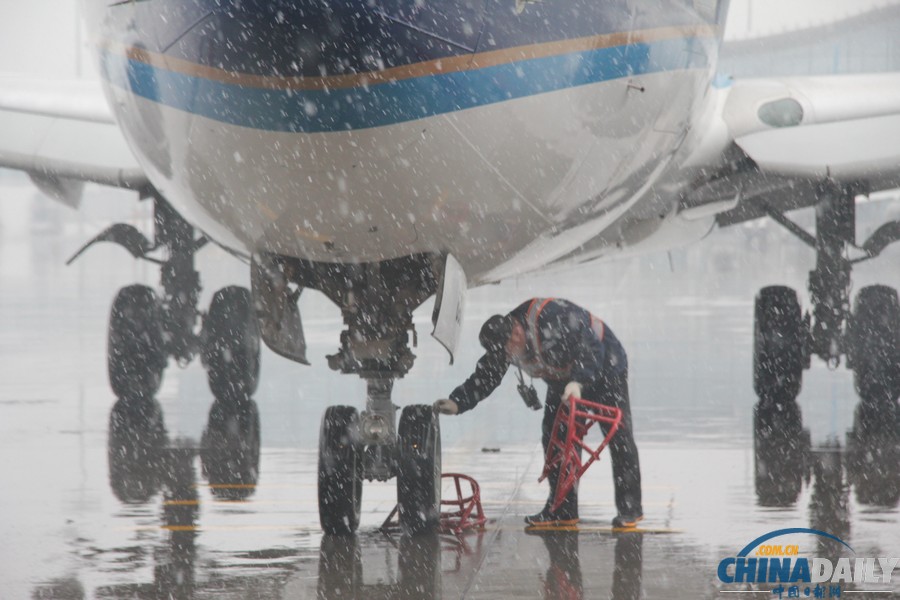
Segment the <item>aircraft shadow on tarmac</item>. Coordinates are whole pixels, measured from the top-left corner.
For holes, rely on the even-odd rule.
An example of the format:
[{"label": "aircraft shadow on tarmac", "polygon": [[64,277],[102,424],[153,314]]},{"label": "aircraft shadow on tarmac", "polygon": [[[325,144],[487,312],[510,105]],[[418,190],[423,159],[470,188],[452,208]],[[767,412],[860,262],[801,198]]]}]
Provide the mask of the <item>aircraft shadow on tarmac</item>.
[{"label": "aircraft shadow on tarmac", "polygon": [[811,447],[809,430],[804,429],[799,406],[794,402],[756,404],[754,413],[755,485],[758,505],[768,507],[791,507],[797,500],[804,485],[815,475],[817,484],[823,484],[822,478],[826,476],[834,487],[853,487],[857,501],[863,506],[896,507],[900,502],[900,407],[896,400],[880,401],[861,399],[855,410],[853,427],[847,432],[845,449],[835,439],[816,451]]}]

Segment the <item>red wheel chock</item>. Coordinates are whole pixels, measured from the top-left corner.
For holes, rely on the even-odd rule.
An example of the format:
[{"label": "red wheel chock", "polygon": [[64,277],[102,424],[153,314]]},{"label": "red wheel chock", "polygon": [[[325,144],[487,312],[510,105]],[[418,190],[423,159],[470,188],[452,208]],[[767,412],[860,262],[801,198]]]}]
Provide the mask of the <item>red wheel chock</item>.
[{"label": "red wheel chock", "polygon": [[[482,509],[479,484],[472,478],[466,475],[454,473],[444,473],[442,479],[453,478],[454,488],[456,492],[456,499],[441,499],[442,512],[440,516],[439,531],[443,533],[449,533],[458,536],[464,531],[474,528],[483,527],[487,520]],[[400,526],[396,519],[399,508],[399,504],[395,506],[383,523],[380,529],[383,532],[390,532],[395,530]],[[468,482],[468,495],[464,495],[462,482]],[[454,510],[444,511],[442,507],[454,507]]]},{"label": "red wheel chock", "polygon": [[[456,495],[456,499],[441,499],[441,507],[454,507],[453,511],[441,511],[440,528],[442,532],[458,535],[466,530],[478,527],[483,527],[486,521],[482,508],[480,496],[480,489],[478,484],[473,478],[466,475],[454,473],[444,473],[441,478],[453,478]],[[463,480],[469,484],[468,495],[464,495],[462,484]]]},{"label": "red wheel chock", "polygon": [[[550,441],[546,452],[544,469],[538,481],[543,481],[554,469],[558,469],[559,475],[551,509],[557,511],[566,496],[586,471],[596,460],[615,434],[621,422],[622,414],[620,409],[570,396],[558,409],[554,422]],[[586,433],[597,422],[609,425],[603,442],[594,450],[583,441]],[[588,452],[589,458],[583,465],[580,453],[581,448]]]}]

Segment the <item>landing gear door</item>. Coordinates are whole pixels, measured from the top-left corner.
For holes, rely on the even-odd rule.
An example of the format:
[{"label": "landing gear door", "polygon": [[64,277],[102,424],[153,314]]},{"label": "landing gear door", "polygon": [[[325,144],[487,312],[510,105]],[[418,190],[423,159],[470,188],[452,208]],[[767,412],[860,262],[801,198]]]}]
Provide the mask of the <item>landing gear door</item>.
[{"label": "landing gear door", "polygon": [[467,286],[466,276],[460,264],[453,256],[448,254],[445,259],[443,273],[436,294],[436,299],[432,319],[434,326],[432,336],[447,349],[450,355],[450,365],[453,362],[459,339],[463,316]]},{"label": "landing gear door", "polygon": [[309,365],[306,355],[306,345],[299,308],[297,303],[302,289],[289,281],[285,273],[286,265],[272,255],[253,255],[251,267],[251,283],[253,304],[257,315],[262,339],[271,350],[285,357],[300,363]]}]

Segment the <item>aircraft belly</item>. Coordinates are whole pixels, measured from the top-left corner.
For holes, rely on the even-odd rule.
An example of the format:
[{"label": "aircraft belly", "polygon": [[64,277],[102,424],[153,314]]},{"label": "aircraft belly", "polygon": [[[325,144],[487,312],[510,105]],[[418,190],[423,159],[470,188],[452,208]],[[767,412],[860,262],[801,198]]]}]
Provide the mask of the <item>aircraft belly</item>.
[{"label": "aircraft belly", "polygon": [[[160,186],[171,191],[172,202],[212,236],[221,227],[250,251],[270,251],[317,261],[336,262],[380,260],[421,252],[450,252],[458,256],[466,269],[483,270],[550,227],[549,220],[535,210],[535,194],[522,195],[505,175],[483,159],[457,128],[459,120],[440,116],[368,130],[310,134],[268,132],[230,125],[195,116],[190,127],[190,143],[175,174]],[[499,106],[474,109],[464,119],[491,120],[498,111]],[[178,110],[162,108],[172,123],[182,120]]]},{"label": "aircraft belly", "polygon": [[[591,145],[614,146],[598,124],[609,113],[610,97],[622,96],[623,82],[611,82],[531,97],[391,126],[356,131],[308,134],[264,131],[230,125],[160,106],[163,128],[189,130],[187,146],[167,149],[170,160],[162,164],[157,156],[145,155],[174,203],[214,238],[222,230],[250,250],[267,250],[322,261],[378,260],[416,252],[451,251],[472,274],[486,271],[515,254],[533,238],[552,229],[563,215],[547,201],[560,191]],[[585,197],[594,197],[608,182],[597,177]]]},{"label": "aircraft belly", "polygon": [[383,127],[349,131],[314,133],[273,132],[232,125],[132,97],[133,111],[121,115],[131,136],[173,140],[162,150],[140,138],[133,146],[151,149],[141,157],[157,187],[195,224],[219,242],[251,251],[265,250],[317,261],[335,262],[381,260],[419,252],[451,252],[459,259],[472,280],[512,259],[538,237],[545,237],[586,208],[629,200],[630,193],[606,199],[603,192],[642,165],[650,166],[675,149],[678,136],[653,127],[663,101],[652,89],[672,91],[678,82],[691,87],[683,73],[659,73],[644,78],[645,93],[635,92],[626,79],[593,84]]}]

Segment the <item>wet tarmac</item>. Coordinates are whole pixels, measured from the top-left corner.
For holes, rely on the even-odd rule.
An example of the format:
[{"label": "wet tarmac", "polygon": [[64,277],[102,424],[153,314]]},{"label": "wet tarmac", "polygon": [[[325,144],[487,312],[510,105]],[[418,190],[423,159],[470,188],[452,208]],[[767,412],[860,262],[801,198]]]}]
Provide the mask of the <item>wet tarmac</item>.
[{"label": "wet tarmac", "polygon": [[[725,584],[717,578],[718,563],[764,533],[789,527],[827,531],[847,542],[853,551],[805,533],[789,536],[804,557],[900,557],[900,514],[894,464],[862,473],[852,431],[858,403],[849,371],[813,364],[798,402],[813,452],[789,443],[776,452],[775,475],[761,485],[755,477],[751,356],[753,297],[760,285],[787,282],[803,294],[813,254],[772,225],[717,232],[696,246],[657,256],[563,271],[474,290],[469,297],[462,353],[451,367],[442,348],[428,337],[430,302],[416,313],[419,343],[415,369],[395,386],[394,403],[430,402],[449,393],[475,364],[477,328],[485,318],[536,294],[568,297],[602,316],[626,345],[630,358],[632,407],[643,472],[645,519],[642,533],[611,533],[608,522],[615,515],[608,457],[589,470],[580,487],[582,523],[577,531],[525,533],[521,518],[541,508],[547,489],[537,482],[543,461],[539,443],[540,416],[521,405],[511,375],[495,396],[467,415],[442,418],[444,472],[465,472],[480,483],[487,524],[482,531],[410,539],[378,531],[396,501],[393,482],[365,484],[360,534],[351,538],[322,536],[316,506],[316,447],[320,417],[328,404],[364,404],[364,382],[328,371],[324,357],[336,348],[341,314],[321,296],[310,292],[300,299],[313,367],[298,366],[265,351],[261,386],[239,420],[249,444],[254,482],[227,488],[215,482],[216,456],[196,449],[220,428],[221,418],[200,365],[170,366],[156,403],[146,408],[144,425],[122,424],[106,376],[106,319],[116,289],[134,282],[159,283],[156,271],[115,247],[97,247],[69,268],[63,263],[84,241],[109,224],[123,220],[149,230],[149,205],[135,203],[130,195],[90,186],[83,209],[75,213],[40,196],[23,176],[0,172],[0,509],[0,599],[161,598],[714,598],[734,594],[775,599],[774,584]],[[212,247],[200,255],[205,302],[224,284],[248,284],[247,268]],[[877,282],[900,287],[899,252],[895,247],[876,264],[862,264],[854,273],[855,287]],[[141,438],[157,451],[157,469],[123,465],[115,444],[118,434]],[[845,597],[900,598],[900,571],[886,584],[843,583]],[[897,203],[865,204],[858,222],[862,229],[900,215]]]}]

